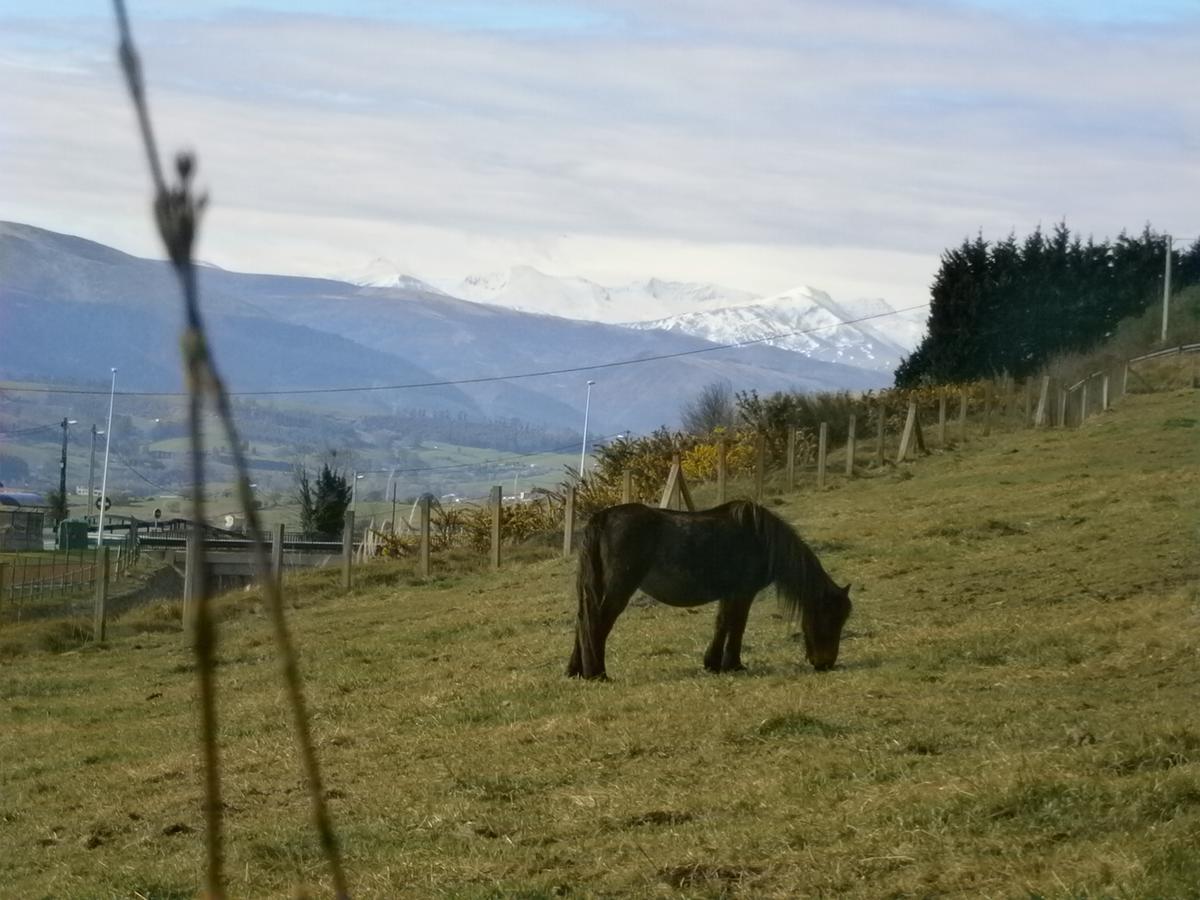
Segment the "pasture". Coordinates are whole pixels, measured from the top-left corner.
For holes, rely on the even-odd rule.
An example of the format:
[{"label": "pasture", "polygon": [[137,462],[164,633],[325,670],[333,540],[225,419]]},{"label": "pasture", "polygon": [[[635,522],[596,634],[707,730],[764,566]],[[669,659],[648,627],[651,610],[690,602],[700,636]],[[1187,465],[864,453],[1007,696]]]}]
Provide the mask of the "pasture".
[{"label": "pasture", "polygon": [[[709,675],[700,666],[716,609],[681,610],[635,602],[616,624],[608,649],[609,684],[563,678],[573,632],[573,563],[533,556],[491,575],[471,561],[422,584],[405,564],[376,563],[359,571],[356,591],[342,597],[333,572],[308,573],[291,582],[292,614],[330,801],[357,897],[1193,897],[1200,880],[1200,609],[1197,605],[1198,416],[1195,391],[1129,397],[1077,431],[1006,432],[908,464],[786,497],[772,509],[793,523],[855,600],[836,670],[819,675],[802,662],[803,648],[764,595],[749,615],[742,674]],[[0,893],[28,898],[196,897],[202,876],[201,787],[193,663],[179,636],[176,607],[142,610],[114,623],[107,644],[77,646],[69,625],[39,639],[59,652],[36,651],[33,632],[0,631]],[[267,621],[253,593],[223,598],[219,682],[230,895],[292,897],[298,884],[329,894],[300,781]]]}]

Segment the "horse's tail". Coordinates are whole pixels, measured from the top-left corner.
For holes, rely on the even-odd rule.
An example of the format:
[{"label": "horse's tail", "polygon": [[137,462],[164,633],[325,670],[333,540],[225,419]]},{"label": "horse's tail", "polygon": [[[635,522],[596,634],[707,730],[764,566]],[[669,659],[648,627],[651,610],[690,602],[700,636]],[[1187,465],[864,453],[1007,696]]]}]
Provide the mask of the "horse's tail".
[{"label": "horse's tail", "polygon": [[580,543],[576,587],[578,606],[576,629],[584,677],[591,677],[597,671],[596,648],[596,638],[605,586],[601,547],[604,529],[604,510],[593,515],[584,529]]}]

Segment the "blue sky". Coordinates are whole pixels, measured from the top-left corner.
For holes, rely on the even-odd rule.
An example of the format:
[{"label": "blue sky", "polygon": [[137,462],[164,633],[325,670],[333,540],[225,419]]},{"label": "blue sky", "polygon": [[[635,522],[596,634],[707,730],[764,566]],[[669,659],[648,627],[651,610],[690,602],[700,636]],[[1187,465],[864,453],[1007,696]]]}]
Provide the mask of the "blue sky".
[{"label": "blue sky", "polygon": [[[601,3],[565,2],[460,2],[453,0],[434,2],[405,2],[401,0],[192,0],[186,4],[175,0],[133,0],[128,5],[132,13],[140,17],[183,19],[207,16],[263,12],[375,18],[450,27],[513,29],[574,29],[609,26],[619,19]],[[1200,0],[944,0],[943,6],[973,6],[1004,15],[1106,23],[1169,22],[1200,16]],[[36,4],[23,0],[0,0],[0,16],[31,18],[65,18],[102,15],[107,16],[109,4],[103,0],[57,0],[52,4]]]},{"label": "blue sky", "polygon": [[[914,304],[925,298],[941,249],[981,230],[990,238],[1060,221],[1099,237],[1152,224],[1184,235],[1197,232],[1193,199],[1200,194],[1200,100],[1192,90],[1200,51],[1200,0],[906,0],[741,0],[735,17],[727,0],[609,0],[603,3],[331,2],[134,0],[130,4],[164,148],[195,147],[213,201],[200,252],[226,268],[317,274],[349,273],[376,257],[387,257],[419,277],[448,279],[521,265],[613,283],[651,276],[722,283],[767,294],[808,283],[847,300],[871,295]],[[110,5],[105,1],[0,2],[0,217],[76,233],[141,254],[158,252],[145,212],[145,180],[114,58]]]}]

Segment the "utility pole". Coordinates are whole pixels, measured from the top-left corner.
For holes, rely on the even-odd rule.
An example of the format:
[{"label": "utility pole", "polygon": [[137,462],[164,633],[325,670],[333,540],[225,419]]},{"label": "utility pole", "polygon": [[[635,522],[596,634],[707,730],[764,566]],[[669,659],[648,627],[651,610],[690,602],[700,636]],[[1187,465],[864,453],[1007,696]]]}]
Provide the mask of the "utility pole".
[{"label": "utility pole", "polygon": [[77,423],[65,417],[61,420],[62,436],[60,471],[60,483],[59,487],[63,520],[69,515],[69,505],[66,487],[67,449],[69,425]]},{"label": "utility pole", "polygon": [[1162,318],[1160,339],[1165,347],[1167,341],[1169,310],[1169,301],[1171,289],[1171,277],[1173,246],[1174,241],[1171,235],[1164,235],[1165,244],[1165,267]]}]

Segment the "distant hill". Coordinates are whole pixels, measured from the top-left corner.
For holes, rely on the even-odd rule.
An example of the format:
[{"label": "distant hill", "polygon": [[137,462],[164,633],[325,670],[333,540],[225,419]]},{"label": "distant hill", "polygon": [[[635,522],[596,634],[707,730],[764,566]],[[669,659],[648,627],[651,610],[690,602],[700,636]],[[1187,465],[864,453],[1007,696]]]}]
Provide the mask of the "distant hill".
[{"label": "distant hill", "polygon": [[[582,425],[585,380],[596,379],[591,418],[596,431],[643,430],[676,422],[680,406],[708,382],[725,379],[737,388],[814,390],[871,388],[891,380],[877,370],[811,359],[770,345],[708,351],[714,343],[688,334],[646,330],[533,314],[453,298],[430,289],[410,287],[370,288],[332,280],[229,272],[213,267],[199,269],[203,304],[220,366],[234,391],[429,383],[545,371],[674,354],[688,355],[640,364],[474,384],[305,397],[305,402],[346,410],[391,411],[410,409],[446,410],[472,418],[514,418],[557,427]],[[0,378],[92,382],[106,380],[108,366],[119,366],[124,389],[179,390],[179,292],[166,263],[138,258],[93,242],[25,225],[0,222],[0,301],[5,319],[0,338]]]}]

